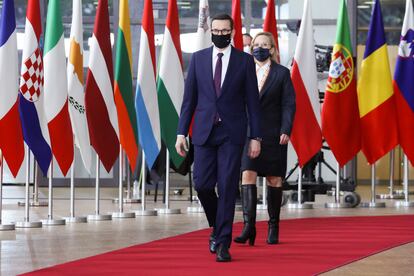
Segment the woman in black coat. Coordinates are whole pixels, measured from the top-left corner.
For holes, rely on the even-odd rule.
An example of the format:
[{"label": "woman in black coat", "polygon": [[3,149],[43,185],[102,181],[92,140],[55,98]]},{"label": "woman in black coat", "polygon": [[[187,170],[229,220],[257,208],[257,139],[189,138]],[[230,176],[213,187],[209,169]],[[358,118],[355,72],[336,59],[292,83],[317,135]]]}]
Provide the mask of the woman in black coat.
[{"label": "woman in black coat", "polygon": [[256,215],[257,195],[256,180],[257,176],[267,177],[267,202],[269,218],[267,244],[278,244],[279,228],[279,220],[282,197],[282,181],[285,176],[287,163],[287,146],[293,123],[295,111],[295,94],[291,79],[289,70],[275,62],[277,53],[275,46],[275,41],[271,33],[261,32],[254,37],[251,48],[256,64],[256,69],[261,107],[261,124],[262,135],[261,152],[258,158],[250,159],[247,154],[248,144],[245,145],[242,162],[242,201],[244,225],[241,235],[233,240],[238,243],[245,243],[248,239],[250,245],[254,245],[256,234]]}]

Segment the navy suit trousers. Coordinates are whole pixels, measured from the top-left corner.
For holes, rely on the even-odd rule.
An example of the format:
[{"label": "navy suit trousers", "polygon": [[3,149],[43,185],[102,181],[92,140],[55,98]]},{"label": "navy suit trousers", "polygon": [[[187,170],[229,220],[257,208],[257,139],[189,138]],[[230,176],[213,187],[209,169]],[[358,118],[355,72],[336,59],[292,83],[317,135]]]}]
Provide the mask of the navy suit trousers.
[{"label": "navy suit trousers", "polygon": [[[214,126],[205,144],[201,146],[197,145],[194,146],[194,174],[193,174],[195,186],[200,201],[205,211],[210,227],[215,227],[216,240],[217,244],[223,244],[229,247],[232,239],[232,227],[234,218],[236,194],[239,183],[241,160],[243,145],[232,144],[226,130],[223,125],[220,123]],[[215,190],[217,184],[218,197]]]}]

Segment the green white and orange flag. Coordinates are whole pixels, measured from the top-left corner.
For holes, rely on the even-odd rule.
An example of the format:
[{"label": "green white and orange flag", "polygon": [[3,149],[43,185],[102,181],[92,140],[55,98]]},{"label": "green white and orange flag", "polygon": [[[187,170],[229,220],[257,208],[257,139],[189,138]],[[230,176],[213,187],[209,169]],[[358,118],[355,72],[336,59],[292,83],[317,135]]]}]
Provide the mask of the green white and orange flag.
[{"label": "green white and orange flag", "polygon": [[138,137],[136,113],[134,105],[134,99],[132,87],[132,58],[131,45],[130,22],[128,4],[128,0],[120,0],[119,19],[118,35],[116,45],[115,76],[115,83],[114,87],[115,91],[115,102],[117,110],[120,134],[120,142],[122,147],[125,151],[132,171],[136,170],[135,169],[138,153]]},{"label": "green white and orange flag", "polygon": [[163,141],[166,145],[170,153],[170,157],[175,167],[179,167],[184,159],[178,155],[175,149],[176,133],[181,105],[184,91],[184,81],[180,40],[179,22],[177,4],[175,0],[169,0],[167,17],[166,21],[166,25],[161,53],[157,84],[161,129],[161,136]]},{"label": "green white and orange flag", "polygon": [[361,135],[357,92],[354,61],[353,60],[351,38],[346,4],[346,0],[342,0],[340,6],[339,14],[337,24],[336,40],[333,51],[330,67],[324,102],[322,109],[322,133],[341,167],[353,158],[358,153],[361,148]]},{"label": "green white and orange flag", "polygon": [[69,104],[69,112],[76,144],[80,151],[84,166],[89,173],[91,172],[92,158],[92,149],[90,145],[89,133],[85,109],[85,96],[84,89],[83,66],[83,35],[82,4],[82,0],[73,0],[72,24],[70,38],[70,48],[67,67]]}]

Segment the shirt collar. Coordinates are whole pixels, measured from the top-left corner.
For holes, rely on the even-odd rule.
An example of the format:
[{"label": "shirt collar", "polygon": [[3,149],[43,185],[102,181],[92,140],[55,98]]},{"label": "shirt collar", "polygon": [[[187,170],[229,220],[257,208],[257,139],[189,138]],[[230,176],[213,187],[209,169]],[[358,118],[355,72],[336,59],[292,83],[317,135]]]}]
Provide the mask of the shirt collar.
[{"label": "shirt collar", "polygon": [[[232,46],[230,44],[223,52],[222,50],[223,56],[223,57],[229,55],[231,52],[231,50]],[[214,45],[213,47],[213,56],[216,57],[218,53],[219,53],[218,48],[217,49]]]},{"label": "shirt collar", "polygon": [[256,65],[256,70],[263,69],[268,69],[266,68],[270,67],[271,63],[270,59],[269,61],[262,66],[260,66],[257,62]]}]

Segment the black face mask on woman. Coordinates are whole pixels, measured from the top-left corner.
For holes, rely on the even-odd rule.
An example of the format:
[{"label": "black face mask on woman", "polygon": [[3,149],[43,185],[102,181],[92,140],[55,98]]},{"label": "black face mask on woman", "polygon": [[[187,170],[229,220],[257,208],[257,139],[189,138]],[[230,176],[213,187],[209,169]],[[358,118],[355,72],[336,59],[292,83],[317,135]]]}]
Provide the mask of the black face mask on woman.
[{"label": "black face mask on woman", "polygon": [[231,34],[223,35],[216,35],[212,34],[212,41],[217,48],[221,49],[225,48],[230,44],[231,40]]},{"label": "black face mask on woman", "polygon": [[270,57],[270,49],[259,47],[254,49],[252,54],[256,60],[260,61],[258,62],[262,62],[264,61]]}]

